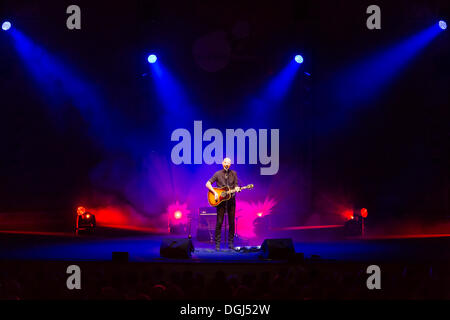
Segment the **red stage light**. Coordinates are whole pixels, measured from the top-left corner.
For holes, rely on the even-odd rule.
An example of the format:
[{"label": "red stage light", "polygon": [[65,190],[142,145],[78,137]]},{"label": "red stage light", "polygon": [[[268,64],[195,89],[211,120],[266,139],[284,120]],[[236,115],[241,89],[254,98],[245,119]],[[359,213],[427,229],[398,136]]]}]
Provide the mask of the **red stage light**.
[{"label": "red stage light", "polygon": [[346,209],[342,212],[342,216],[347,220],[353,219],[354,215],[354,211],[351,209]]},{"label": "red stage light", "polygon": [[90,214],[87,214],[86,217],[88,220],[90,218]]},{"label": "red stage light", "polygon": [[366,208],[362,208],[361,211],[361,216],[364,218],[366,218],[368,214],[368,210]]},{"label": "red stage light", "polygon": [[178,212],[177,210],[174,214],[175,219],[180,219],[182,216],[182,212],[178,210]]},{"label": "red stage light", "polygon": [[86,211],[86,209],[84,207],[80,206],[77,208],[77,214],[80,215],[84,214]]}]

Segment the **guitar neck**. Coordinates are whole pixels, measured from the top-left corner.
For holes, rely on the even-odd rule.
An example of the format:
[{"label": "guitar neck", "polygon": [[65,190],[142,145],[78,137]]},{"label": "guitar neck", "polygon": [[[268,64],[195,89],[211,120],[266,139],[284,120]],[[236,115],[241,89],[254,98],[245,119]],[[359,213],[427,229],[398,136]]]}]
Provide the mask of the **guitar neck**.
[{"label": "guitar neck", "polygon": [[[234,193],[236,192],[236,188],[233,189],[228,191],[229,194]],[[245,187],[241,187],[240,190],[248,189],[250,187],[246,186]]]}]

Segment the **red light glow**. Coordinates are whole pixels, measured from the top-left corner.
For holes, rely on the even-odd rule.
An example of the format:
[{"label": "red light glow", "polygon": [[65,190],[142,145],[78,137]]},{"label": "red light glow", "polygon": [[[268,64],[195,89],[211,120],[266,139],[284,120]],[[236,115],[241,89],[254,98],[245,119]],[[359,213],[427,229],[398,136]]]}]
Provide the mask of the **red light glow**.
[{"label": "red light glow", "polygon": [[80,215],[84,214],[86,211],[86,209],[84,207],[80,206],[77,208],[77,214]]},{"label": "red light glow", "polygon": [[352,209],[345,209],[344,211],[343,209],[342,216],[346,218],[345,219],[349,220],[354,218],[354,213]]},{"label": "red light glow", "polygon": [[[90,206],[89,213],[92,219],[95,215],[96,224],[97,226],[127,230],[133,230],[147,232],[152,232],[161,233],[165,232],[165,228],[154,227],[164,225],[165,219],[159,217],[147,217],[135,211],[135,209],[127,205],[110,205],[112,206],[99,207],[95,208]],[[81,217],[86,218],[86,213]]]},{"label": "red light glow", "polygon": [[368,210],[366,208],[362,208],[361,211],[361,216],[364,218],[366,218],[368,214]]}]

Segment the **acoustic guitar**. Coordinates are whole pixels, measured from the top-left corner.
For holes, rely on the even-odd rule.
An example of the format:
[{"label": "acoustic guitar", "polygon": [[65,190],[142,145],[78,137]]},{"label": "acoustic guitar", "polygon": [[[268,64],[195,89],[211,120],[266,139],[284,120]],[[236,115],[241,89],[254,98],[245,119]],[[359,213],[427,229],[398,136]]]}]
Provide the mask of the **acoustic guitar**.
[{"label": "acoustic guitar", "polygon": [[[219,196],[217,200],[215,200],[215,196],[214,193],[209,190],[207,195],[208,201],[211,206],[216,206],[220,204],[222,202],[230,199],[233,193],[237,192],[235,188],[231,189],[228,187],[216,188],[212,188],[217,192]],[[253,183],[248,185],[240,188],[242,190],[248,189],[252,189],[254,187]]]}]

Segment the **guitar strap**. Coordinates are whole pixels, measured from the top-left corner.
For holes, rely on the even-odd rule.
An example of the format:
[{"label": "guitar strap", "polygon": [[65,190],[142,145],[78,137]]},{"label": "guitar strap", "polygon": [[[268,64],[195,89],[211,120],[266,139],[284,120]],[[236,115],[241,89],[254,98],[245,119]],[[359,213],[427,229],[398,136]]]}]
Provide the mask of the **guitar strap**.
[{"label": "guitar strap", "polygon": [[[225,174],[226,185],[228,189],[231,189],[229,185],[229,181],[228,180],[229,176],[229,172],[231,171],[227,170]],[[234,194],[232,194],[232,197],[234,197]]]}]

